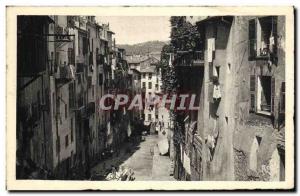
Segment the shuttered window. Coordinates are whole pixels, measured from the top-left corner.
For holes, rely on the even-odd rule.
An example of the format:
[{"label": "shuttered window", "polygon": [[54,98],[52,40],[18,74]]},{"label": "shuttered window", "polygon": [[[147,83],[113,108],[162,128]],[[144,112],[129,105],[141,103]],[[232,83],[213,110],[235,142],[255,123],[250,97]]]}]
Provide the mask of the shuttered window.
[{"label": "shuttered window", "polygon": [[251,19],[253,20],[249,20],[249,59],[252,59],[256,57],[257,49],[257,34],[256,23],[256,19]]},{"label": "shuttered window", "polygon": [[274,39],[274,45],[270,48],[272,49],[271,52],[270,56],[271,60],[274,64],[277,64],[278,57],[277,56],[277,36],[278,38],[277,33],[277,16],[273,16],[271,20],[272,22],[272,32]]},{"label": "shuttered window", "polygon": [[99,73],[99,85],[100,87],[103,83],[103,74]]},{"label": "shuttered window", "polygon": [[275,113],[275,103],[274,105],[275,99],[275,79],[276,78],[272,77],[271,82],[271,112],[274,117]]},{"label": "shuttered window", "polygon": [[280,113],[284,114],[285,112],[285,82],[282,82],[281,90],[280,103]]},{"label": "shuttered window", "polygon": [[255,75],[251,75],[250,78],[250,112],[255,112],[256,110],[256,79]]}]

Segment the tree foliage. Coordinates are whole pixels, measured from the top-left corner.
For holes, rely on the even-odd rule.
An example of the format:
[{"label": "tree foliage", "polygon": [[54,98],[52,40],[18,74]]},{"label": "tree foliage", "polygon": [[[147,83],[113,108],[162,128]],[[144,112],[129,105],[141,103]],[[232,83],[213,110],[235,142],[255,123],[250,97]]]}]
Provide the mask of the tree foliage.
[{"label": "tree foliage", "polygon": [[200,36],[201,36],[197,28],[197,27],[186,21],[186,17],[182,16],[172,16],[170,20],[172,28],[171,31],[171,43],[173,47],[174,47],[176,51],[191,51],[196,50],[197,46],[198,48],[198,43],[200,43]]}]

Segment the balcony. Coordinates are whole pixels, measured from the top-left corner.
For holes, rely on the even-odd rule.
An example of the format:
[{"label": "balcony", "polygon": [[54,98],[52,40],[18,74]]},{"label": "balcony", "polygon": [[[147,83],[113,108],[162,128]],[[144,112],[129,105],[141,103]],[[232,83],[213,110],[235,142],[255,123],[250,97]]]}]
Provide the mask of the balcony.
[{"label": "balcony", "polygon": [[177,56],[175,62],[176,65],[179,66],[204,66],[204,50],[200,50],[196,51],[177,51]]},{"label": "balcony", "polygon": [[62,84],[67,83],[74,79],[75,79],[75,68],[74,70],[71,66],[65,65],[61,65],[63,66],[58,66],[58,71],[56,75],[56,81],[58,84]]},{"label": "balcony", "polygon": [[204,66],[204,52],[203,50],[201,51],[195,51],[193,55],[193,65]]}]

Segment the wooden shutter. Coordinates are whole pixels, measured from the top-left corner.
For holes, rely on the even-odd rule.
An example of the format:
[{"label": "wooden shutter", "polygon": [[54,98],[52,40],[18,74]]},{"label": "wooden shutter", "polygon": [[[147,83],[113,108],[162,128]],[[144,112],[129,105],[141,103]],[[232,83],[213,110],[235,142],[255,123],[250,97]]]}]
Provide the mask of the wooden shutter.
[{"label": "wooden shutter", "polygon": [[208,102],[213,103],[213,91],[214,85],[211,83],[209,83],[208,86]]},{"label": "wooden shutter", "polygon": [[275,113],[275,102],[274,104],[275,100],[275,79],[273,76],[271,79],[271,112],[274,117]]},{"label": "wooden shutter", "polygon": [[282,82],[281,90],[280,103],[280,113],[283,114],[285,113],[285,82]]},{"label": "wooden shutter", "polygon": [[256,23],[256,19],[251,19],[253,20],[249,20],[249,30],[248,28],[249,32],[249,56],[250,60],[252,57],[252,59],[256,57],[257,47],[257,34]]},{"label": "wooden shutter", "polygon": [[213,72],[214,66],[213,68],[213,63],[209,63],[209,75],[210,81],[213,77]]},{"label": "wooden shutter", "polygon": [[278,35],[277,37],[277,16],[273,16],[271,22],[272,20],[272,33],[274,37],[274,43],[273,50],[271,55],[271,59],[273,63],[277,65],[277,58],[278,60],[277,55],[278,57],[277,50],[278,41],[277,39]]},{"label": "wooden shutter", "polygon": [[250,112],[256,112],[256,77],[255,75],[251,75],[250,78]]}]

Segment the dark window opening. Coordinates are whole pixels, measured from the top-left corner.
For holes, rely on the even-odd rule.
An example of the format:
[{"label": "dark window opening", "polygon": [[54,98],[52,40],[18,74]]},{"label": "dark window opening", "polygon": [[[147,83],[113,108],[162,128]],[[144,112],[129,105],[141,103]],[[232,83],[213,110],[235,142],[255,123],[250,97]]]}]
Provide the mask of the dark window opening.
[{"label": "dark window opening", "polygon": [[68,134],[67,136],[66,134],[65,139],[65,147],[67,148],[69,144]]},{"label": "dark window opening", "polygon": [[269,112],[271,112],[271,77],[269,76],[262,76],[258,77],[259,81],[258,86],[258,96],[257,100],[258,104],[258,111]]},{"label": "dark window opening", "polygon": [[271,17],[261,17],[257,19],[253,19],[249,21],[249,58],[268,58],[274,62],[276,61],[277,57],[277,17],[269,16]]}]

